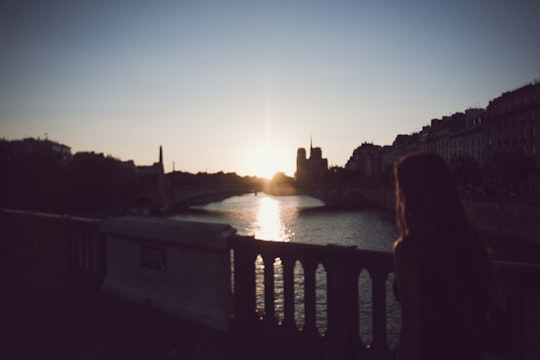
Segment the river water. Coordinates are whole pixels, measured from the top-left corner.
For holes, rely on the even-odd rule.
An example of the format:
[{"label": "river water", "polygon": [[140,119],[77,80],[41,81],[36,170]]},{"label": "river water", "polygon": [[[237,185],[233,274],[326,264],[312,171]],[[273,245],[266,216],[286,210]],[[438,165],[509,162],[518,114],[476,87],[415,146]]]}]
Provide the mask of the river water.
[{"label": "river water", "polygon": [[[229,198],[225,200],[195,207],[172,216],[173,219],[196,221],[227,223],[234,227],[240,235],[254,235],[256,239],[326,245],[333,244],[349,246],[353,245],[361,249],[391,252],[393,242],[398,237],[398,231],[394,223],[394,217],[392,213],[373,210],[339,210],[326,208],[321,201],[305,196],[286,196],[276,197],[263,194],[249,194]],[[359,287],[369,290],[360,292],[360,328],[362,339],[368,343],[372,337],[371,321],[366,321],[371,309],[371,296],[368,276],[362,272]],[[399,306],[395,303],[391,290],[391,278],[387,285],[388,337],[391,345],[395,343],[399,329]],[[318,304],[317,325],[322,333],[325,328],[325,300],[323,291],[317,291]],[[264,289],[261,281],[257,281],[257,307],[264,308]],[[295,311],[297,324],[303,324],[303,303],[298,303]],[[303,288],[302,279],[302,268],[295,270],[295,288]],[[257,279],[262,279],[264,265],[261,259],[256,259]],[[282,298],[276,298],[276,316],[282,315]],[[325,286],[324,277],[317,273],[319,290]],[[276,274],[276,285],[281,282],[279,268]],[[275,267],[281,265],[274,263]]]}]

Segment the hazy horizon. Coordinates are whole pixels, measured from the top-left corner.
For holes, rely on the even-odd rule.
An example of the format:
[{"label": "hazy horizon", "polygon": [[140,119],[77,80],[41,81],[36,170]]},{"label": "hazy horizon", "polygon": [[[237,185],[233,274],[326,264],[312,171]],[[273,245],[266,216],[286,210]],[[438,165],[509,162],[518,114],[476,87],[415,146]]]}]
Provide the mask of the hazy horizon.
[{"label": "hazy horizon", "polygon": [[540,3],[536,1],[351,1],[53,1],[4,1],[0,5],[0,138],[45,137],[69,145],[73,151],[97,151],[145,166],[157,161],[159,145],[163,145],[165,169],[192,172],[230,172],[267,177],[277,170],[294,175],[296,150],[300,147],[319,146],[331,165],[343,166],[356,147],[366,141],[382,145],[391,144],[397,134],[416,132],[435,118],[476,107],[486,107],[491,99],[540,78]]}]

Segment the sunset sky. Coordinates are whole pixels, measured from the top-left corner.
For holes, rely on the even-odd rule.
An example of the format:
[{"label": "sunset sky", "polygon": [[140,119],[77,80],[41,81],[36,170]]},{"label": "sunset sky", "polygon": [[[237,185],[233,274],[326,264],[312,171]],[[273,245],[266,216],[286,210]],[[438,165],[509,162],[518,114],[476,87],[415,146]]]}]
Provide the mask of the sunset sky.
[{"label": "sunset sky", "polygon": [[490,99],[540,78],[540,0],[377,1],[373,0],[338,1],[186,1],[50,1],[0,0],[0,138],[45,137],[71,146],[73,152],[93,150],[144,165],[157,161],[159,145],[163,145],[165,168],[193,172],[236,172],[241,175],[271,176],[277,170],[293,176],[297,147],[309,147],[310,135],[331,165],[344,165],[355,148],[365,141],[382,145],[391,144],[397,134],[418,131],[431,120],[473,107],[486,107]]}]

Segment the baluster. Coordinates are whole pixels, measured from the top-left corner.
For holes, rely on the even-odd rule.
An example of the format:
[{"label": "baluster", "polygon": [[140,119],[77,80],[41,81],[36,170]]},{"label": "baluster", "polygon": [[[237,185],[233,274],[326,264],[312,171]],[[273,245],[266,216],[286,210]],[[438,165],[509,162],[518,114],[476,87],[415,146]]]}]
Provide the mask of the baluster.
[{"label": "baluster", "polygon": [[99,282],[105,278],[107,271],[107,259],[106,240],[106,236],[99,231],[100,227],[100,222],[97,222],[92,225],[94,232],[96,235],[99,246],[98,257],[98,262]]},{"label": "baluster", "polygon": [[85,255],[84,249],[87,235],[85,232],[82,232],[80,237],[78,246],[79,252],[79,271],[82,275],[84,273],[84,269],[85,259],[84,255]]},{"label": "baluster", "polygon": [[284,302],[284,313],[283,326],[287,329],[292,331],[296,331],[296,327],[294,315],[294,273],[294,269],[295,259],[285,255],[282,259],[283,270]]},{"label": "baluster", "polygon": [[328,265],[327,275],[328,327],[327,336],[336,350],[336,358],[351,358],[354,351],[354,343],[353,339],[359,338],[358,320],[359,313],[358,304],[358,291],[357,280],[358,274],[352,271],[348,258],[335,259]]},{"label": "baluster", "polygon": [[386,284],[387,272],[380,270],[375,270],[371,269],[370,273],[372,281],[372,297],[373,319],[373,347],[376,352],[380,353],[388,351],[386,325]]},{"label": "baluster", "polygon": [[509,357],[517,360],[525,358],[525,350],[526,346],[525,337],[525,301],[528,288],[530,289],[530,285],[535,281],[532,277],[528,278],[527,274],[522,273],[520,274],[511,271],[507,276],[508,290],[506,296],[506,310],[511,323],[513,339],[506,340],[512,342]]},{"label": "baluster", "polygon": [[264,265],[264,287],[265,313],[264,318],[265,322],[269,325],[273,325],[275,322],[274,294],[274,269],[273,264],[275,259],[273,255],[266,254],[262,255]]},{"label": "baluster", "polygon": [[75,252],[76,270],[78,275],[80,275],[81,270],[82,258],[82,248],[81,250],[82,235],[79,230],[78,232],[77,230],[77,235],[75,243]]},{"label": "baluster", "polygon": [[93,264],[94,258],[93,254],[94,248],[94,238],[93,234],[89,232],[88,234],[87,249],[87,276],[91,277],[93,273]]},{"label": "baluster", "polygon": [[[234,249],[235,288],[234,293],[234,324],[237,329],[242,331],[247,330],[251,327],[255,318],[255,305],[256,301],[255,288],[255,260],[256,254],[246,247],[249,244],[245,241],[234,241],[233,249]],[[254,241],[252,238],[247,241]]]},{"label": "baluster", "polygon": [[29,257],[29,264],[33,267],[35,267],[37,262],[37,251],[36,247],[38,230],[35,228],[37,227],[35,215],[31,211],[28,214],[28,222],[29,230],[28,234],[29,252],[30,256]]},{"label": "baluster", "polygon": [[82,237],[80,246],[81,254],[81,271],[86,274],[87,264],[87,253],[88,233],[83,233],[83,237]]},{"label": "baluster", "polygon": [[97,267],[98,247],[98,240],[95,234],[93,233],[92,232],[91,243],[91,276],[94,278],[97,274]]},{"label": "baluster", "polygon": [[78,232],[77,241],[77,257],[78,261],[77,264],[77,268],[79,275],[80,276],[84,274],[85,255],[85,251],[84,250],[86,238],[88,234],[84,229],[79,226],[77,228]]},{"label": "baluster", "polygon": [[309,259],[304,261],[303,260],[304,274],[304,297],[305,325],[303,330],[305,334],[309,335],[313,335],[317,334],[316,323],[316,285],[315,272],[317,264],[313,259]]},{"label": "baluster", "polygon": [[85,269],[87,275],[91,273],[92,250],[92,236],[89,232],[86,241],[85,251],[86,255],[85,257],[86,261],[86,265]]},{"label": "baluster", "polygon": [[85,253],[84,259],[85,257],[85,276],[87,277],[91,274],[92,264],[92,246],[93,242],[92,235],[90,232],[86,232],[87,235],[85,240],[84,255]]},{"label": "baluster", "polygon": [[66,215],[65,218],[66,223],[67,243],[66,242],[67,250],[67,269],[69,277],[73,276],[73,236],[74,238],[73,224],[71,219],[69,215]]},{"label": "baluster", "polygon": [[90,267],[91,261],[91,252],[92,234],[85,227],[81,227],[81,231],[84,235],[83,240],[82,252],[83,258],[83,273],[86,278],[89,274]]},{"label": "baluster", "polygon": [[75,249],[74,249],[76,253],[75,259],[76,263],[76,270],[79,276],[81,271],[82,257],[82,251],[81,249],[82,235],[78,229],[75,244]]}]

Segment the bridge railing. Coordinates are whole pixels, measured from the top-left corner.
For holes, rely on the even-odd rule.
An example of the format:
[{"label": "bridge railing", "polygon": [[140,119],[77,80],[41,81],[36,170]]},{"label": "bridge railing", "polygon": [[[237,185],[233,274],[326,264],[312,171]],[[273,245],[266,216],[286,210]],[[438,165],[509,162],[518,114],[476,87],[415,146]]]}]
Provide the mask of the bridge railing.
[{"label": "bridge railing", "polygon": [[[391,285],[393,277],[392,254],[339,246],[326,246],[258,240],[253,238],[236,236],[230,240],[233,262],[233,300],[234,307],[232,327],[251,333],[265,334],[287,339],[294,339],[295,344],[314,346],[320,351],[332,354],[331,358],[356,359],[375,359],[388,358],[397,337],[395,332],[388,338],[389,312],[387,304],[393,300]],[[494,261],[496,288],[494,296],[500,307],[506,311],[509,322],[508,338],[501,341],[510,342],[508,359],[536,359],[540,351],[540,265],[499,261]],[[372,306],[366,313],[358,300],[363,295],[367,295]],[[361,278],[364,271],[369,275],[370,282],[362,282]],[[366,325],[371,328],[371,334],[361,334]],[[303,275],[297,276],[299,266]],[[297,291],[300,286],[304,292]],[[323,279],[317,279],[322,273]],[[298,309],[298,303],[304,304]]]},{"label": "bridge railing", "polygon": [[[387,303],[389,276],[392,272],[392,256],[388,253],[365,251],[339,246],[321,246],[305,244],[264,241],[246,237],[233,237],[230,244],[232,250],[234,279],[233,283],[234,313],[232,327],[295,340],[301,344],[319,347],[320,351],[332,353],[335,358],[347,358],[378,359],[388,357],[391,350],[387,340]],[[368,317],[360,318],[359,296],[363,292],[370,294],[372,307]],[[370,342],[359,334],[362,325],[366,325],[372,329],[372,338]],[[358,284],[362,270],[367,271],[371,281]],[[299,266],[304,274],[299,278],[295,271]],[[299,294],[298,287],[303,287],[303,294]],[[256,299],[262,295],[265,300]],[[362,320],[370,324],[361,324]],[[317,279],[321,274],[324,279]]]},{"label": "bridge railing", "polygon": [[106,272],[105,240],[100,231],[101,219],[87,218],[8,209],[0,209],[0,224],[3,241],[1,243],[2,249],[21,263],[41,269],[50,273],[70,277],[83,278],[97,284],[103,280]]}]

